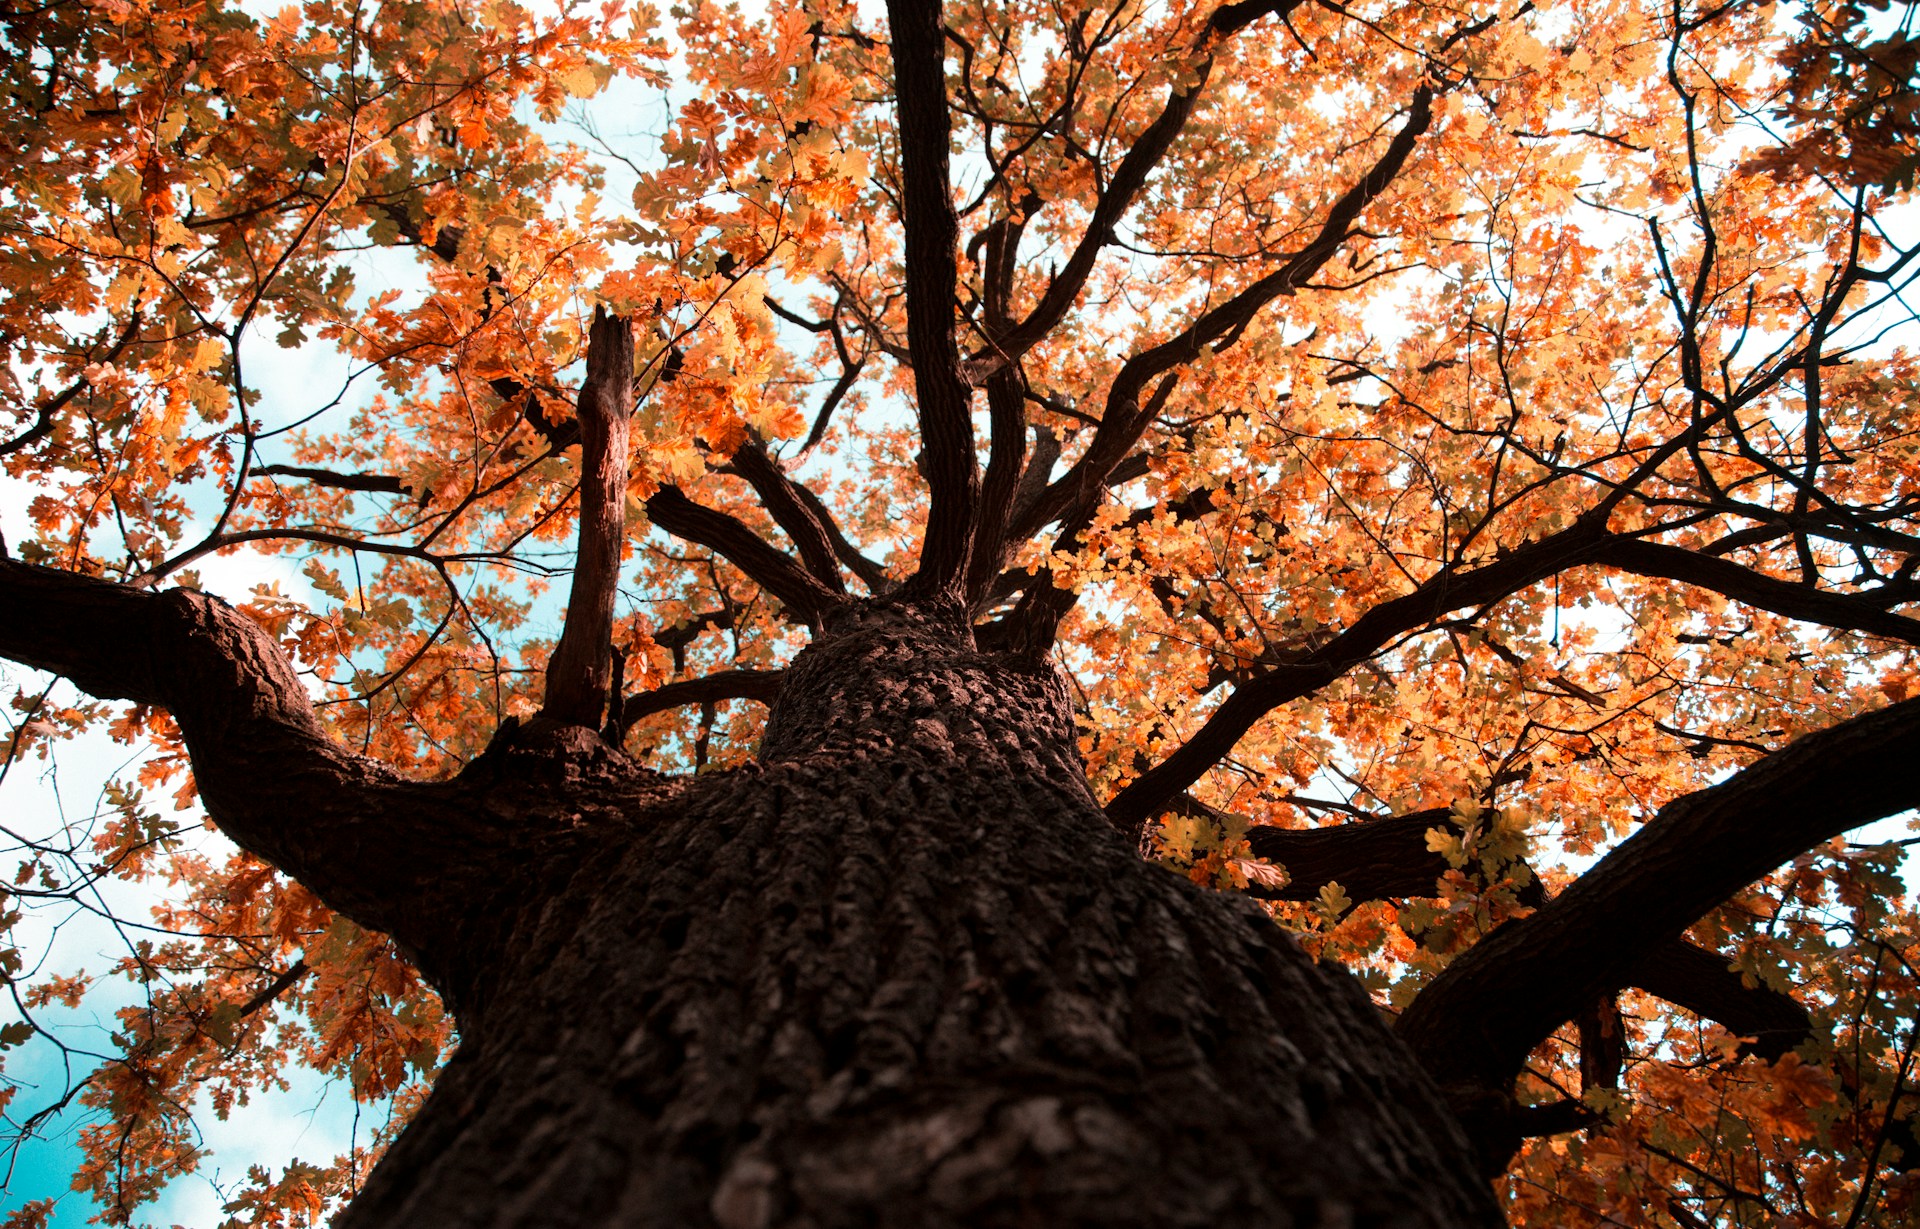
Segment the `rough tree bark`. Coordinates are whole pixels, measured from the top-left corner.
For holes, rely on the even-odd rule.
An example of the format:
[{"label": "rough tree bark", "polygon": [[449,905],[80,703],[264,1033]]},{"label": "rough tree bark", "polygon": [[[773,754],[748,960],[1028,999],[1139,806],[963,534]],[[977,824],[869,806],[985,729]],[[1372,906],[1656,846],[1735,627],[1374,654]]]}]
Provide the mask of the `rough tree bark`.
[{"label": "rough tree bark", "polygon": [[462,1045],[428,1102],[341,1223],[351,1229],[375,1225],[942,1226],[1470,1225],[1499,1221],[1452,1120],[1349,976],[1313,962],[1249,903],[1206,892],[1139,860],[1103,817],[1085,784],[1062,686],[1049,665],[977,651],[959,606],[934,600],[846,608],[789,672],[754,767],[669,785],[577,729],[512,731],[446,790],[501,825],[566,831],[472,905],[500,924],[449,929],[490,936],[491,950],[459,961]]},{"label": "rough tree bark", "polygon": [[587,728],[544,718],[504,728],[490,750],[450,782],[411,782],[329,740],[272,638],[219,600],[178,590],[161,595],[0,559],[0,650],[17,661],[64,673],[96,695],[167,706],[181,722],[208,810],[226,832],[359,922],[391,932],[453,1005],[463,1043],[425,1105],[339,1223],[370,1226],[1119,1226],[1494,1225],[1500,1219],[1457,1124],[1353,979],[1308,957],[1249,901],[1212,893],[1140,860],[1088,792],[1062,680],[1044,659],[978,650],[960,598],[877,599],[839,606],[785,675],[757,763],[740,771],[669,780],[636,765]]}]

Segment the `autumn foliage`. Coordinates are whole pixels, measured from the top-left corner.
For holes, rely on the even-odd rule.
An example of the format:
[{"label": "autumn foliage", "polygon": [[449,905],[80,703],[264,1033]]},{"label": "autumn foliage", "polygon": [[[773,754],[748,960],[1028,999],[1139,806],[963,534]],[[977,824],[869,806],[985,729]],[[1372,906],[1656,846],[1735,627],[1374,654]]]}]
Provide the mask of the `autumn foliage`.
[{"label": "autumn foliage", "polygon": [[[1248,892],[1397,1016],[1502,923],[1538,914],[1654,815],[1802,739],[1920,695],[1920,380],[1913,345],[1915,54],[1901,8],[1616,0],[949,3],[940,14],[951,141],[952,328],[908,320],[927,249],[903,161],[938,145],[899,108],[886,14],[835,0],[639,8],[424,0],[284,7],[211,0],[91,0],[1,8],[0,465],[32,506],[6,525],[13,559],[140,587],[198,584],[210,557],[244,547],[293,563],[302,579],[263,582],[242,607],[296,662],[335,737],[413,776],[447,777],[540,706],[573,560],[581,467],[577,403],[595,309],[632,330],[633,409],[608,737],[663,771],[714,771],[749,759],[780,669],[839,595],[890,591],[948,543],[942,491],[972,490],[986,526],[960,560],[982,638],[1045,643],[1072,680],[1090,782],[1146,856],[1221,891]],[[1898,844],[1858,844],[1814,817],[1784,864],[1715,890],[1680,947],[1712,955],[1694,999],[1623,977],[1527,1055],[1516,1098],[1535,1118],[1499,1184],[1516,1226],[1893,1225],[1920,1200],[1915,1091],[1920,941]],[[15,814],[5,916],[17,1013],[0,1045],[26,1045],[38,1019],[125,980],[109,1055],[65,1090],[0,1088],[16,1135],[44,1127],[64,1093],[88,1114],[76,1183],[118,1224],[203,1162],[192,1113],[233,1109],[301,1065],[338,1077],[397,1130],[454,1041],[452,1019],[395,949],[253,858],[200,841],[187,751],[166,711],[100,702],[21,670],[6,745],[13,769],[98,729],[146,756],[64,831]],[[162,901],[107,967],[35,971],[38,919],[113,879],[148,885]],[[257,1169],[228,1209],[236,1225],[307,1224],[347,1198],[389,1135],[354,1153]],[[1305,832],[1407,820],[1395,878],[1332,858],[1309,875]],[[977,445],[930,443],[927,407],[950,395]],[[951,388],[910,365],[945,344]],[[275,378],[296,352],[327,384]],[[1715,865],[1673,865],[1676,880],[1715,885]]]}]

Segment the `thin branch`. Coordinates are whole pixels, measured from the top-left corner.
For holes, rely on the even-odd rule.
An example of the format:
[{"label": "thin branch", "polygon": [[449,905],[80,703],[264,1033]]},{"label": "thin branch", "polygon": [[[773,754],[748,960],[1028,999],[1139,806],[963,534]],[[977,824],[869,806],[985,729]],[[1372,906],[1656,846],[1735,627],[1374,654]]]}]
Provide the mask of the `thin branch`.
[{"label": "thin branch", "polygon": [[339,489],[381,494],[412,495],[412,489],[400,478],[394,475],[345,473],[318,468],[287,465],[267,465],[253,467],[253,476],[283,477],[306,481],[322,486]]},{"label": "thin branch", "polygon": [[[83,376],[41,403],[36,409],[34,423],[20,434],[0,445],[0,457],[4,457],[27,447],[48,435],[61,410],[75,398],[92,387],[90,381]],[[130,317],[120,335],[102,357],[95,361],[109,363],[115,362],[137,336],[141,321],[141,315],[136,311]]]},{"label": "thin branch", "polygon": [[[1017,360],[1061,323],[1084,287],[1103,248],[1113,242],[1116,229],[1187,124],[1205,88],[1214,63],[1210,54],[1188,69],[1187,79],[1170,89],[1164,107],[1125,154],[1101,192],[1079,243],[1029,314],[1014,327],[990,339],[988,345],[966,359],[963,370],[970,381],[978,384]],[[1245,0],[1220,7],[1202,30],[1201,43],[1214,44],[1268,14],[1279,14],[1283,22],[1304,0]]]},{"label": "thin branch", "polygon": [[1474,569],[1447,567],[1409,593],[1374,606],[1340,634],[1291,663],[1275,667],[1235,689],[1195,734],[1163,761],[1130,783],[1107,804],[1106,813],[1114,825],[1137,841],[1148,822],[1223,757],[1254,724],[1274,708],[1313,693],[1398,638],[1423,627],[1454,610],[1501,600],[1550,575],[1587,561],[1607,536],[1596,519],[1583,518],[1572,526]]},{"label": "thin branch", "polygon": [[1075,518],[1090,504],[1097,504],[1111,472],[1130,452],[1157,412],[1151,396],[1142,401],[1150,382],[1199,357],[1209,347],[1237,333],[1273,300],[1296,292],[1340,249],[1363,210],[1392,184],[1431,122],[1432,87],[1422,84],[1412,96],[1406,120],[1369,171],[1334,203],[1313,240],[1226,302],[1202,314],[1178,335],[1127,358],[1110,387],[1101,421],[1085,454],[1009,528],[1010,539],[1024,542],[1050,521]]},{"label": "thin branch", "polygon": [[1920,621],[1880,609],[1871,594],[1845,595],[1787,582],[1689,550],[1602,531],[1596,514],[1590,513],[1565,530],[1519,547],[1475,569],[1448,566],[1407,594],[1377,604],[1340,634],[1294,661],[1271,669],[1238,687],[1187,742],[1118,793],[1107,805],[1108,818],[1137,841],[1148,822],[1227,753],[1256,722],[1275,708],[1313,693],[1400,637],[1419,631],[1450,611],[1499,601],[1537,582],[1574,567],[1597,564],[1699,586],[1762,609],[1825,626],[1883,636],[1920,645]]}]

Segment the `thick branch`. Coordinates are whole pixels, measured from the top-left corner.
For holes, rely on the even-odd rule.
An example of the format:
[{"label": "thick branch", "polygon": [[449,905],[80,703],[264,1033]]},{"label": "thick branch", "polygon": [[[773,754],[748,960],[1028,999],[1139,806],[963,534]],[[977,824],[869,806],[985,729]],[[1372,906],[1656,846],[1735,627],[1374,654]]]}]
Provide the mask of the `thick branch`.
[{"label": "thick branch", "polygon": [[581,440],[578,548],[563,633],[548,666],[542,715],[561,724],[597,727],[607,710],[611,668],[611,632],[624,540],[624,505],[629,463],[628,422],[633,402],[634,345],[629,321],[596,308],[590,331],[586,375],[577,401]]},{"label": "thick branch", "polygon": [[814,491],[802,484],[795,484],[793,489],[796,495],[807,507],[826,532],[835,556],[875,594],[890,592],[898,584],[887,575],[884,566],[862,553],[841,530],[831,511]]},{"label": "thick branch", "polygon": [[255,466],[251,471],[254,476],[292,478],[331,488],[381,494],[407,495],[413,493],[402,479],[395,475],[347,473],[311,467],[284,465]]},{"label": "thick branch", "polygon": [[636,723],[646,717],[689,704],[704,704],[733,699],[745,699],[771,705],[777,697],[785,674],[784,670],[733,669],[720,671],[704,676],[670,682],[654,690],[627,697],[620,708],[619,730],[622,737]]},{"label": "thick branch", "polygon": [[1299,0],[1237,0],[1216,10],[1209,22],[1209,27],[1216,35],[1223,36],[1232,34],[1264,16],[1271,14],[1280,14],[1283,20],[1297,7]]},{"label": "thick branch", "polygon": [[1398,1023],[1399,1032],[1481,1133],[1498,1127],[1493,1109],[1507,1094],[1527,1054],[1557,1026],[1610,986],[1621,984],[1634,964],[1737,891],[1795,856],[1849,829],[1920,803],[1920,782],[1911,769],[1920,748],[1920,700],[1910,700],[1824,729],[1762,758],[1724,783],[1678,798],[1581,878],[1533,915],[1502,927],[1457,959],[1421,993]]},{"label": "thick branch", "polygon": [[392,934],[444,988],[452,937],[446,928],[477,903],[471,880],[458,872],[497,863],[498,833],[481,817],[436,812],[434,787],[407,782],[379,762],[351,753],[333,741],[316,720],[305,689],[271,637],[247,617],[213,597],[181,589],[157,593],[0,559],[0,656],[61,675],[94,696],[164,707],[177,722],[191,758],[196,785],[209,815],[236,843],[297,879],[328,904],[362,925]]},{"label": "thick branch", "polygon": [[1017,364],[1001,369],[987,381],[990,427],[989,459],[982,489],[980,522],[968,574],[967,595],[970,604],[977,610],[1004,563],[1004,528],[1011,514],[1026,460],[1026,420],[1023,376]]},{"label": "thick branch", "polygon": [[916,585],[931,591],[956,590],[964,579],[977,513],[980,479],[975,459],[968,390],[962,379],[953,328],[956,297],[958,222],[951,196],[949,172],[950,123],[944,71],[944,41],[940,0],[888,0],[902,174],[901,202],[905,260],[908,337],[930,505]]},{"label": "thick branch", "polygon": [[646,501],[646,509],[653,523],[680,538],[713,549],[774,596],[804,622],[818,623],[821,613],[844,598],[801,567],[791,558],[767,543],[746,524],[727,514],[695,503],[676,487],[664,486]]},{"label": "thick branch", "polygon": [[1401,897],[1434,896],[1437,883],[1450,866],[1443,857],[1427,848],[1426,834],[1430,829],[1452,827],[1452,811],[1439,807],[1398,816],[1309,829],[1287,829],[1263,825],[1250,828],[1246,836],[1252,853],[1287,870],[1288,882],[1282,887],[1259,887],[1256,894],[1269,900],[1314,901],[1323,886],[1337,882],[1352,901],[1360,902]]},{"label": "thick branch", "polygon": [[1890,612],[1874,602],[1876,595],[1869,593],[1854,595],[1833,592],[1774,578],[1726,560],[1681,547],[1624,537],[1609,542],[1594,561],[1639,575],[1669,579],[1705,588],[1754,607],[1820,625],[1890,638],[1909,644],[1920,644],[1920,620]]},{"label": "thick branch", "polygon": [[750,441],[737,450],[733,459],[733,469],[752,486],[767,511],[795,545],[807,570],[830,589],[845,592],[836,562],[834,546],[827,530],[815,513],[813,504],[803,499],[797,491],[799,485],[782,472],[759,444]]},{"label": "thick branch", "polygon": [[1717,1023],[1736,1036],[1753,1039],[1748,1050],[1766,1061],[1774,1061],[1812,1036],[1814,1025],[1806,1007],[1789,995],[1760,984],[1749,985],[1724,956],[1680,939],[1659,943],[1635,962],[1626,983]]},{"label": "thick branch", "polygon": [[[1251,886],[1248,893],[1267,899],[1313,901],[1325,885],[1337,882],[1353,901],[1432,896],[1450,864],[1427,846],[1426,833],[1433,828],[1449,828],[1454,822],[1450,809],[1442,808],[1321,828],[1295,830],[1256,825],[1246,835],[1253,854],[1286,868],[1289,882],[1278,888]],[[1746,985],[1724,956],[1677,938],[1656,944],[1632,964],[1618,985],[1635,987],[1718,1023],[1737,1036],[1754,1038],[1751,1051],[1770,1062],[1810,1037],[1813,1025],[1806,1008],[1790,996],[1760,985]]]}]

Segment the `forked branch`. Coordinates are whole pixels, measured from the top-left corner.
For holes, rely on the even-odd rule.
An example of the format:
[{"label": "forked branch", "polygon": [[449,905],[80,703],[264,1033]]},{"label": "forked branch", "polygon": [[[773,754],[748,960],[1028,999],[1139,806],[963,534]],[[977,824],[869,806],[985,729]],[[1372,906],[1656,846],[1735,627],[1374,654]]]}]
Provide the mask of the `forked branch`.
[{"label": "forked branch", "polygon": [[1010,527],[1011,539],[1023,542],[1052,520],[1071,520],[1096,505],[1114,468],[1130,454],[1153,418],[1148,384],[1199,357],[1210,347],[1224,346],[1275,299],[1294,293],[1337,253],[1366,207],[1394,182],[1431,122],[1433,89],[1424,85],[1415,90],[1404,122],[1369,171],[1331,206],[1314,238],[1268,273],[1226,301],[1204,313],[1179,334],[1126,359],[1109,390],[1099,426],[1085,454]]},{"label": "forked branch", "polygon": [[684,540],[708,547],[740,569],[748,577],[781,602],[800,621],[816,625],[825,611],[844,600],[844,594],[829,587],[783,552],[769,544],[743,522],[734,517],[691,500],[677,487],[664,486],[647,500],[645,506],[652,523]]},{"label": "forked branch", "polygon": [[[1162,110],[1134,142],[1106,182],[1082,236],[1065,265],[1052,280],[1031,312],[1020,322],[967,359],[964,369],[969,380],[977,384],[1016,361],[1062,322],[1087,283],[1102,249],[1113,241],[1119,225],[1188,122],[1206,86],[1214,61],[1210,54],[1191,67],[1186,80],[1171,87]],[[1201,43],[1216,43],[1264,16],[1278,13],[1284,20],[1303,0],[1249,0],[1220,7],[1203,29]]]},{"label": "forked branch", "polygon": [[827,526],[831,518],[824,523],[798,487],[778,466],[759,443],[750,440],[737,449],[730,468],[752,486],[762,505],[795,545],[808,572],[827,587],[837,592],[845,592],[836,561],[835,546]]}]

